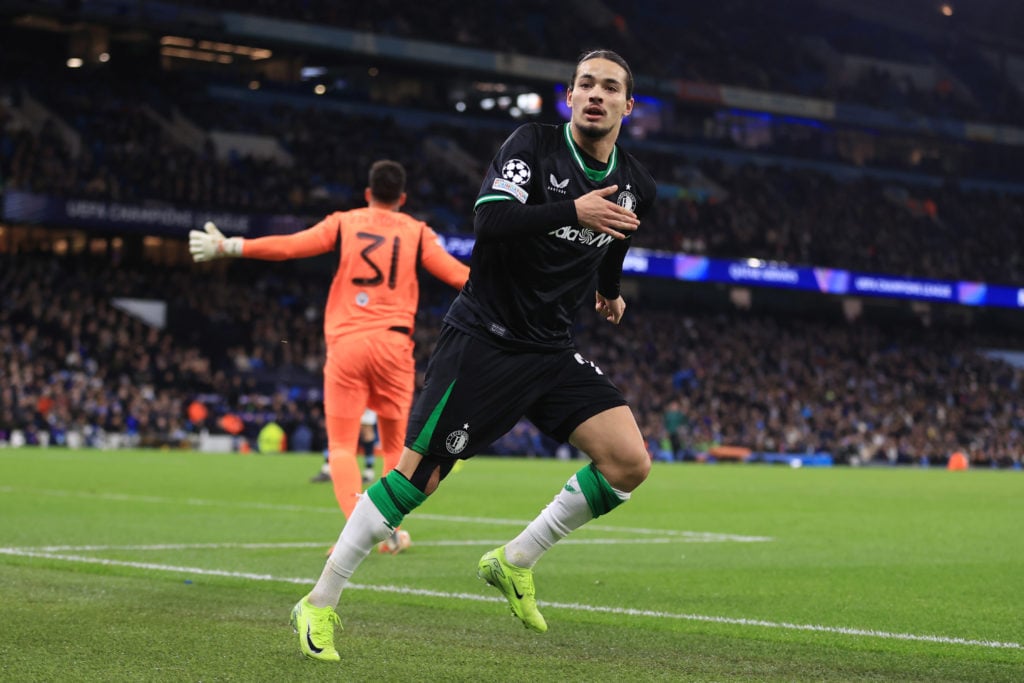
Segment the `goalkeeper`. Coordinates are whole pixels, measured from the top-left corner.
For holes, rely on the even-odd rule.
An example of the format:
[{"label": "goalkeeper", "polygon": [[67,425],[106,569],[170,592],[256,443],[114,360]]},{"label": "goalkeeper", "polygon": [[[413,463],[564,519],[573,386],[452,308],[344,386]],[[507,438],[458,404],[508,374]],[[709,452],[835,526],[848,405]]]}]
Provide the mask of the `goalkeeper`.
[{"label": "goalkeeper", "polygon": [[324,409],[326,418],[331,479],[338,504],[348,520],[363,488],[356,454],[363,414],[367,407],[377,412],[384,475],[395,467],[403,449],[415,381],[412,335],[419,294],[418,267],[422,265],[431,274],[459,290],[468,278],[469,268],[446,252],[432,228],[399,210],[406,201],[404,168],[396,161],[380,160],[371,165],[366,193],[367,207],[330,214],[314,226],[294,234],[249,239],[223,236],[213,223],[206,223],[204,231],[192,230],[189,236],[190,252],[196,262],[235,257],[269,260],[283,260],[309,257],[337,250],[341,256],[326,302],[324,329],[327,351],[324,373]]}]

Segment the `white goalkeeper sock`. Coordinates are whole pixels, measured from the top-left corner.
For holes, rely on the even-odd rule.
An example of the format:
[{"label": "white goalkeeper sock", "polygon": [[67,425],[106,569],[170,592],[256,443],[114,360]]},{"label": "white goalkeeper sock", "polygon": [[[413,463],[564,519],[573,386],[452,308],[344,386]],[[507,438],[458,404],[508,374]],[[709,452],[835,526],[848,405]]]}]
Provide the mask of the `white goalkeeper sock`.
[{"label": "white goalkeeper sock", "polygon": [[392,530],[388,525],[386,520],[368,495],[361,495],[356,505],[327,561],[320,577],[309,596],[309,602],[315,607],[335,607],[347,582],[375,545],[392,534]]},{"label": "white goalkeeper sock", "polygon": [[[589,505],[574,474],[554,498],[528,526],[514,539],[505,546],[506,560],[517,567],[532,568],[543,554],[558,541],[594,518]],[[630,494],[613,489],[614,494],[624,501],[629,498]]]}]

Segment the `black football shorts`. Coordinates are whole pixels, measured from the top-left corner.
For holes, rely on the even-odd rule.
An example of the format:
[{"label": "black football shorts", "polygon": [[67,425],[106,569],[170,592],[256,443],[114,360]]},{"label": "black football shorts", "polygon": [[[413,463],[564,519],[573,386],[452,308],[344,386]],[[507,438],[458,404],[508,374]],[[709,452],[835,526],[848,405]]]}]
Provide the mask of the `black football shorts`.
[{"label": "black football shorts", "polygon": [[600,369],[571,348],[547,352],[515,351],[497,347],[449,325],[444,325],[427,369],[424,386],[411,411],[405,445],[420,454],[440,457],[466,459],[484,450],[525,416],[542,432],[560,442],[565,442],[576,427],[592,416],[611,408],[627,404],[623,395]]}]

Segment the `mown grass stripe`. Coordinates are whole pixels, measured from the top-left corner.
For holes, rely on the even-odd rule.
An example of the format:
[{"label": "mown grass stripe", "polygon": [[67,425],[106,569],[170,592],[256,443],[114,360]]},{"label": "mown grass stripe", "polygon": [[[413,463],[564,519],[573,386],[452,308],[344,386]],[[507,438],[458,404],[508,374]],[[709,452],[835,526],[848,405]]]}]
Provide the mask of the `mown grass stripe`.
[{"label": "mown grass stripe", "polygon": [[[47,489],[18,489],[7,486],[0,486],[0,493],[20,493],[126,502],[202,506],[210,506],[291,512],[339,514],[337,506],[321,507],[198,499],[193,498],[179,499],[166,497],[119,494]],[[773,537],[742,535],[682,530],[622,527],[607,525],[587,524],[585,530],[619,533],[678,536],[711,542],[727,541],[745,543],[768,542],[773,541]],[[526,525],[532,520],[443,515],[414,512],[410,519],[472,524],[522,526]]]},{"label": "mown grass stripe", "polygon": [[[835,634],[840,635],[1001,649],[1024,649],[1021,643],[970,639],[952,636],[926,635],[811,624],[798,624],[765,620],[707,615],[670,613],[662,611],[568,603],[537,601],[541,607],[576,611],[648,618],[681,620],[742,626]],[[42,552],[15,548],[0,548],[0,554],[33,558],[190,574],[309,585],[314,582],[308,577],[294,578],[254,573],[130,561]],[[503,598],[464,593],[455,593],[397,586],[349,584],[347,588],[351,589],[452,599],[488,602],[504,602]]]}]

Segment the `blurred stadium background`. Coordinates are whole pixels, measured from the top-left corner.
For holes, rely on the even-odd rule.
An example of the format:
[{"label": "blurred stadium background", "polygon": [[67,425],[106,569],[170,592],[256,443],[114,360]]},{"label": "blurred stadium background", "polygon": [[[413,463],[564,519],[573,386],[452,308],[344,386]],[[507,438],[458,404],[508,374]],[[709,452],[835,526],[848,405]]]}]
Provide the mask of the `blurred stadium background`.
[{"label": "blurred stadium background", "polygon": [[[186,233],[211,218],[227,233],[254,236],[302,229],[328,212],[360,205],[368,164],[381,156],[401,160],[410,172],[410,210],[442,233],[451,252],[467,258],[472,244],[471,209],[485,165],[507,134],[524,121],[560,122],[565,83],[580,50],[606,46],[626,56],[637,76],[637,105],[622,142],[659,180],[659,203],[633,241],[624,292],[631,309],[620,329],[583,314],[578,345],[624,388],[658,461],[742,458],[804,463],[942,465],[960,451],[976,466],[1021,469],[1024,369],[1024,5],[1008,0],[951,1],[811,0],[688,2],[630,1],[371,2],[40,0],[0,4],[0,443],[94,447],[149,446],[233,449],[253,445],[268,422],[282,426],[289,451],[323,449],[321,312],[333,263],[327,258],[287,264],[219,263],[198,269],[187,256]],[[425,362],[451,294],[428,285],[417,327],[417,358]],[[573,457],[523,423],[491,449],[496,454]]]}]

